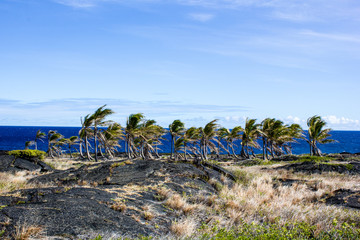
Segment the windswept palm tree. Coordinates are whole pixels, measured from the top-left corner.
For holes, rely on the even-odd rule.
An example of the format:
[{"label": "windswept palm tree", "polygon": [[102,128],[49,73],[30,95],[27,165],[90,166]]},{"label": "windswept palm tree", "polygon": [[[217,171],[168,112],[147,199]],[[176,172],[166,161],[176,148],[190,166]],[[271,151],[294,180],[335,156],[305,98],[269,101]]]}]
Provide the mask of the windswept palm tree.
[{"label": "windswept palm tree", "polygon": [[144,118],[144,116],[141,112],[136,114],[131,114],[128,118],[126,124],[125,130],[126,150],[129,159],[132,157],[136,157],[135,139],[138,134],[139,134],[140,128]]},{"label": "windswept palm tree", "polygon": [[38,130],[35,137],[34,144],[35,146],[35,150],[39,149],[38,148],[38,140],[43,141],[41,142],[45,142],[41,139],[46,138],[46,134],[43,132],[40,131],[42,130]]},{"label": "windswept palm tree", "polygon": [[259,124],[256,124],[256,119],[248,119],[247,117],[245,124],[245,128],[243,129],[243,133],[241,139],[242,140],[241,145],[242,146],[240,155],[244,158],[248,158],[250,157],[249,152],[251,151],[253,155],[253,150],[249,147],[256,148],[260,148],[260,147],[256,140],[259,136],[260,132],[259,131]]},{"label": "windswept palm tree", "polygon": [[314,115],[316,116],[310,117],[307,121],[308,131],[308,135],[309,139],[306,141],[309,143],[310,147],[310,155],[312,155],[321,156],[321,152],[317,145],[319,142],[319,144],[323,144],[328,143],[336,141],[332,139],[327,139],[332,136],[328,133],[332,130],[330,128],[324,129],[323,129],[327,123],[323,120],[322,120],[320,116]]},{"label": "windswept palm tree", "polygon": [[266,160],[268,159],[268,153],[270,153],[271,157],[279,156],[286,152],[291,154],[291,143],[296,142],[296,139],[299,139],[303,137],[301,128],[299,124],[286,125],[280,120],[273,118],[267,118],[262,121],[261,126],[259,130],[263,143],[263,159]]},{"label": "windswept palm tree", "polygon": [[184,123],[179,120],[174,120],[169,126],[169,132],[171,136],[171,154],[170,159],[174,158],[173,157],[173,151],[176,139],[184,130]]},{"label": "windswept palm tree", "polygon": [[296,142],[297,142],[296,139],[304,139],[304,135],[303,130],[299,124],[294,124],[296,123],[292,124],[288,127],[288,134],[291,138],[291,141],[289,141],[285,144],[284,145],[285,150],[287,153],[288,154],[292,154],[292,148],[291,143]]},{"label": "windswept palm tree", "polygon": [[284,142],[285,138],[287,138],[287,127],[281,120],[277,120],[274,118],[267,118],[262,121],[261,126],[259,129],[259,132],[262,137],[263,143],[263,159],[266,160],[268,159],[267,155],[269,151],[271,155],[274,159],[275,155],[275,152],[279,153],[281,150],[280,144]]},{"label": "windswept palm tree", "polygon": [[194,127],[190,127],[192,128],[187,129],[184,133],[181,138],[178,139],[180,141],[176,144],[180,145],[181,141],[180,139],[182,139],[182,142],[184,153],[184,159],[187,160],[187,154],[188,150],[187,148],[189,144],[191,144],[199,139],[199,129]]},{"label": "windswept palm tree", "polygon": [[[228,136],[230,135],[230,130],[224,127],[222,127],[218,129],[218,139],[220,143],[223,139],[226,143],[226,148],[224,145],[223,149],[227,152],[229,158],[230,156],[229,146],[230,147],[228,140]],[[220,145],[218,145],[218,148],[220,148]]]},{"label": "windswept palm tree", "polygon": [[98,144],[97,140],[98,134],[98,127],[103,126],[110,123],[110,121],[105,121],[105,118],[110,115],[114,113],[111,109],[107,108],[106,107],[105,109],[106,105],[104,105],[100,107],[89,117],[92,121],[92,124],[94,128],[94,139],[95,157],[95,161],[98,161]]},{"label": "windswept palm tree", "polygon": [[79,142],[79,138],[76,136],[71,136],[70,138],[66,138],[65,141],[67,144],[70,155],[70,158],[74,157],[72,155],[72,147],[78,143]]},{"label": "windswept palm tree", "polygon": [[113,123],[105,130],[100,132],[99,137],[100,135],[100,141],[102,144],[109,158],[113,158],[114,152],[115,154],[116,149],[120,147],[119,140],[122,139],[124,134],[121,125],[118,123]]},{"label": "windswept palm tree", "polygon": [[85,142],[85,146],[86,156],[88,160],[93,160],[93,159],[90,154],[89,147],[89,139],[92,135],[93,137],[93,130],[91,129],[92,123],[93,125],[93,120],[90,116],[90,114],[89,114],[85,116],[83,120],[81,117],[81,122],[82,126],[79,132],[79,138],[80,140],[79,149],[81,157],[84,157],[82,151],[82,147],[83,141]]},{"label": "windswept palm tree", "polygon": [[53,130],[50,130],[48,133],[48,149],[47,151],[49,156],[53,158],[55,157],[55,154],[59,156],[61,152],[61,147],[64,143],[62,139],[63,139],[64,136],[61,134]]},{"label": "windswept palm tree", "polygon": [[202,159],[208,160],[208,149],[211,151],[215,151],[217,154],[219,150],[214,142],[218,142],[218,139],[216,139],[217,133],[218,124],[217,123],[217,119],[214,120],[206,124],[204,128],[199,128],[199,129],[201,136],[200,146],[201,154]]},{"label": "windswept palm tree", "polygon": [[244,131],[242,127],[240,126],[236,126],[228,132],[230,133],[227,136],[226,140],[231,149],[232,155],[234,158],[238,158],[238,156],[236,155],[234,147],[235,141],[241,138],[241,136],[240,134]]},{"label": "windswept palm tree", "polygon": [[160,157],[158,153],[157,150],[153,147],[156,146],[156,149],[159,143],[159,139],[165,132],[165,131],[161,126],[157,125],[155,120],[146,120],[141,124],[138,133],[137,131],[137,136],[139,140],[140,154],[142,158],[146,160],[149,159],[154,159],[153,155],[151,154],[154,153],[158,159]]},{"label": "windswept palm tree", "polygon": [[25,150],[29,150],[30,146],[35,145],[35,142],[33,141],[26,141],[25,144]]},{"label": "windswept palm tree", "polygon": [[[181,151],[184,147],[184,139],[185,138],[181,137],[177,139],[174,144],[174,159],[177,160],[179,155],[179,151]],[[185,158],[186,160],[186,155]]]}]

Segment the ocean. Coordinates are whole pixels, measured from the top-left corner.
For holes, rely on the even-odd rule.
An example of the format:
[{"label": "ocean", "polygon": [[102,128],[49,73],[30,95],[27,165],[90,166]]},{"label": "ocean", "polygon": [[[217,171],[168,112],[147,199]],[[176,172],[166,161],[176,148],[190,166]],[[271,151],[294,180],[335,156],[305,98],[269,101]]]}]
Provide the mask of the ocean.
[{"label": "ocean", "polygon": [[[51,127],[47,126],[45,127],[33,126],[35,127],[27,126],[0,126],[0,150],[10,150],[25,149],[25,142],[34,140],[37,131],[40,130],[46,134],[50,130],[55,130],[68,138],[72,136],[77,136],[80,129],[80,127]],[[324,153],[339,153],[343,152],[358,153],[360,152],[360,131],[331,131],[332,139],[334,139],[338,142],[320,145],[320,150]],[[309,146],[307,142],[303,140],[298,140],[298,143],[293,143],[293,154],[300,154],[309,153]],[[170,144],[170,134],[165,134],[162,146],[159,146],[160,150],[159,152],[168,153],[171,151]],[[47,150],[47,142],[45,138],[43,142],[38,142],[38,149],[45,151]],[[121,147],[119,151],[124,151],[124,140],[120,142]],[[239,152],[241,148],[237,147],[235,151]],[[255,153],[261,153],[261,150],[256,150]]]}]

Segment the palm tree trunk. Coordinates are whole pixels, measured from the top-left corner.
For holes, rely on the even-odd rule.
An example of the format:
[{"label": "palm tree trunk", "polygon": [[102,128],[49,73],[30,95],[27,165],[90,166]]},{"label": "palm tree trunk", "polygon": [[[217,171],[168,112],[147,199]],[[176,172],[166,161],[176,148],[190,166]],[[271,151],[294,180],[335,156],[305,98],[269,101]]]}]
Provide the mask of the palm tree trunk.
[{"label": "palm tree trunk", "polygon": [[85,136],[85,141],[86,153],[88,160],[92,160],[92,158],[89,151],[89,144],[88,139],[86,134]]},{"label": "palm tree trunk", "polygon": [[186,151],[187,151],[186,147],[186,143],[184,143],[184,159],[187,160],[187,156]]},{"label": "palm tree trunk", "polygon": [[174,137],[175,136],[171,135],[171,152],[170,159],[174,158],[173,157],[173,153],[174,141]]},{"label": "palm tree trunk", "polygon": [[237,159],[238,157],[235,152],[234,148],[233,147],[233,142],[230,146],[232,150],[232,156]]},{"label": "palm tree trunk", "polygon": [[95,156],[95,161],[98,162],[98,155],[97,157],[98,153],[97,140],[97,126],[94,126],[94,140]]},{"label": "palm tree trunk", "polygon": [[68,149],[69,147],[70,158],[72,158],[71,145],[69,143]]},{"label": "palm tree trunk", "polygon": [[267,158],[266,153],[266,142],[264,136],[263,139],[263,160],[265,161],[267,160],[266,156]]},{"label": "palm tree trunk", "polygon": [[80,138],[79,147],[79,151],[81,158],[84,158],[82,150],[82,142],[83,142],[82,138]]}]

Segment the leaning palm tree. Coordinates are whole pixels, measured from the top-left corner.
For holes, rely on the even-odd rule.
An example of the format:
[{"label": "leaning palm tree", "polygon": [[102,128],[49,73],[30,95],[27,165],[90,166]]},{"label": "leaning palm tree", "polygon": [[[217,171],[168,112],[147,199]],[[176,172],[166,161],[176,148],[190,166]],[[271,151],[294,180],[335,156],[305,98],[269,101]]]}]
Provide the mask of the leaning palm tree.
[{"label": "leaning palm tree", "polygon": [[70,158],[74,157],[72,155],[72,147],[78,143],[79,142],[79,138],[76,136],[72,136],[69,138],[65,139],[65,141],[67,144],[70,156]]},{"label": "leaning palm tree", "polygon": [[157,145],[159,144],[161,136],[165,133],[164,129],[158,125],[156,125],[156,121],[154,120],[146,120],[141,124],[138,133],[137,131],[137,135],[139,143],[139,151],[142,158],[146,160],[149,159],[154,159],[153,153],[154,154],[155,154],[157,158],[161,158],[160,157],[157,151]]},{"label": "leaning palm tree", "polygon": [[55,131],[50,130],[48,134],[48,155],[53,158],[54,158],[55,154],[58,156],[60,155],[61,151],[61,146],[65,143],[63,139],[64,137],[62,134],[58,133]]},{"label": "leaning palm tree", "polygon": [[171,138],[171,154],[170,159],[174,158],[173,157],[173,151],[176,139],[176,137],[180,135],[184,130],[184,123],[179,120],[174,120],[169,126],[169,131]]},{"label": "leaning palm tree", "polygon": [[42,133],[41,130],[38,130],[36,134],[34,142],[35,148],[36,151],[38,148],[38,146],[37,143],[39,139],[41,141],[44,142],[42,139],[46,137],[46,135],[43,131]]},{"label": "leaning palm tree", "polygon": [[109,158],[113,158],[113,156],[117,148],[121,147],[119,143],[119,140],[123,138],[123,133],[121,125],[118,123],[111,123],[113,124],[109,125],[107,129],[99,132],[99,138],[105,150],[105,151]]},{"label": "leaning palm tree", "polygon": [[288,131],[287,127],[281,120],[277,120],[274,118],[267,118],[262,121],[262,122],[259,129],[259,132],[262,138],[263,146],[263,159],[267,161],[267,157],[269,151],[273,159],[274,158],[276,153],[278,154],[282,152],[281,148],[282,144],[286,142],[288,139]]},{"label": "leaning palm tree", "polygon": [[105,121],[105,118],[110,115],[114,113],[111,109],[107,108],[106,107],[105,109],[106,105],[104,105],[100,107],[90,116],[90,118],[92,121],[94,133],[94,139],[95,157],[95,161],[98,161],[98,148],[97,144],[98,131],[98,127],[103,126],[111,122],[109,121]]},{"label": "leaning palm tree", "polygon": [[327,139],[332,136],[328,133],[332,130],[330,128],[324,129],[323,129],[327,123],[323,120],[322,120],[320,116],[314,115],[316,116],[311,117],[307,120],[308,132],[308,138],[310,138],[306,141],[309,143],[310,147],[310,155],[312,155],[321,156],[321,152],[317,145],[319,142],[319,144],[323,144],[328,143],[336,141],[332,139]]},{"label": "leaning palm tree", "polygon": [[192,128],[187,129],[181,137],[176,141],[177,145],[181,144],[182,141],[182,143],[184,154],[184,159],[187,160],[187,147],[191,144],[199,139],[199,129],[195,127],[190,127]]},{"label": "leaning palm tree", "polygon": [[80,140],[79,149],[81,157],[84,157],[82,151],[82,145],[84,141],[85,145],[86,156],[88,160],[93,160],[93,159],[90,154],[89,149],[89,144],[90,146],[89,139],[92,135],[93,137],[93,132],[91,128],[92,124],[93,124],[93,120],[90,116],[90,114],[89,114],[85,116],[83,120],[81,117],[81,124],[82,126],[79,132],[79,138]]},{"label": "leaning palm tree", "polygon": [[219,151],[214,142],[218,142],[218,139],[216,139],[217,133],[218,124],[217,123],[218,119],[216,119],[206,124],[204,128],[199,128],[199,130],[201,134],[200,148],[201,152],[201,158],[207,160],[208,158],[208,149],[210,149],[210,151],[214,151],[218,153],[218,151]]},{"label": "leaning palm tree", "polygon": [[26,141],[25,144],[25,150],[29,150],[30,146],[35,145],[35,142],[33,141]]},{"label": "leaning palm tree", "polygon": [[244,158],[248,158],[250,157],[249,152],[252,151],[253,154],[252,148],[251,150],[250,148],[250,147],[255,148],[260,148],[260,147],[256,140],[259,136],[260,132],[259,131],[259,124],[256,124],[256,119],[248,119],[247,117],[245,124],[245,128],[243,129],[243,133],[241,139],[242,140],[241,145],[242,146],[240,155]]},{"label": "leaning palm tree", "polygon": [[244,131],[242,127],[240,126],[235,126],[229,133],[228,137],[227,135],[227,140],[228,144],[230,147],[232,152],[232,156],[235,158],[239,158],[238,157],[235,152],[234,148],[235,142],[236,140],[241,139],[241,135],[240,134]]},{"label": "leaning palm tree", "polygon": [[136,146],[135,148],[136,143],[135,139],[138,134],[140,128],[142,124],[144,117],[145,116],[141,113],[136,113],[138,114],[131,114],[128,118],[126,123],[125,132],[126,151],[129,159],[132,157],[136,157]]},{"label": "leaning palm tree", "polygon": [[292,148],[291,143],[295,142],[295,143],[297,142],[296,139],[304,139],[304,135],[303,130],[299,124],[295,124],[295,123],[288,126],[288,134],[291,140],[290,140],[284,144],[285,152],[286,150],[287,154],[292,154]]}]

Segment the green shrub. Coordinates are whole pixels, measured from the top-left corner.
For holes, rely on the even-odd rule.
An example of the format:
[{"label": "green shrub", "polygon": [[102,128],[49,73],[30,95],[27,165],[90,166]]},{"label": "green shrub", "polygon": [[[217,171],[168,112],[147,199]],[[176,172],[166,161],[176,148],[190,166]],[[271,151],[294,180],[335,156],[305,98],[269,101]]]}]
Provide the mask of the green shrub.
[{"label": "green shrub", "polygon": [[335,160],[335,159],[331,157],[321,156],[313,156],[305,155],[301,156],[298,160],[292,162],[312,162],[317,163],[328,162],[334,160]]},{"label": "green shrub", "polygon": [[36,150],[12,150],[14,151],[9,151],[8,154],[15,157],[16,158],[20,158],[30,160],[42,160],[45,158],[46,154],[44,151]]},{"label": "green shrub", "polygon": [[310,239],[328,240],[333,239],[359,239],[360,235],[360,230],[355,225],[351,225],[344,223],[340,226],[335,226],[328,231],[316,231],[316,226],[304,222],[292,223],[288,223],[281,227],[277,222],[273,223],[269,223],[257,224],[253,223],[249,224],[244,222],[236,227],[229,229],[222,228],[216,225],[210,226],[203,225],[202,229],[210,229],[210,231],[201,235],[200,239],[227,240],[233,239],[240,240],[251,240],[255,239],[262,240],[280,240],[278,239],[286,240],[299,239],[303,240]]},{"label": "green shrub", "polygon": [[239,169],[238,169],[233,172],[233,173],[237,179],[237,182],[243,185],[248,186],[250,183],[255,177],[255,175],[247,172],[247,171]]}]

